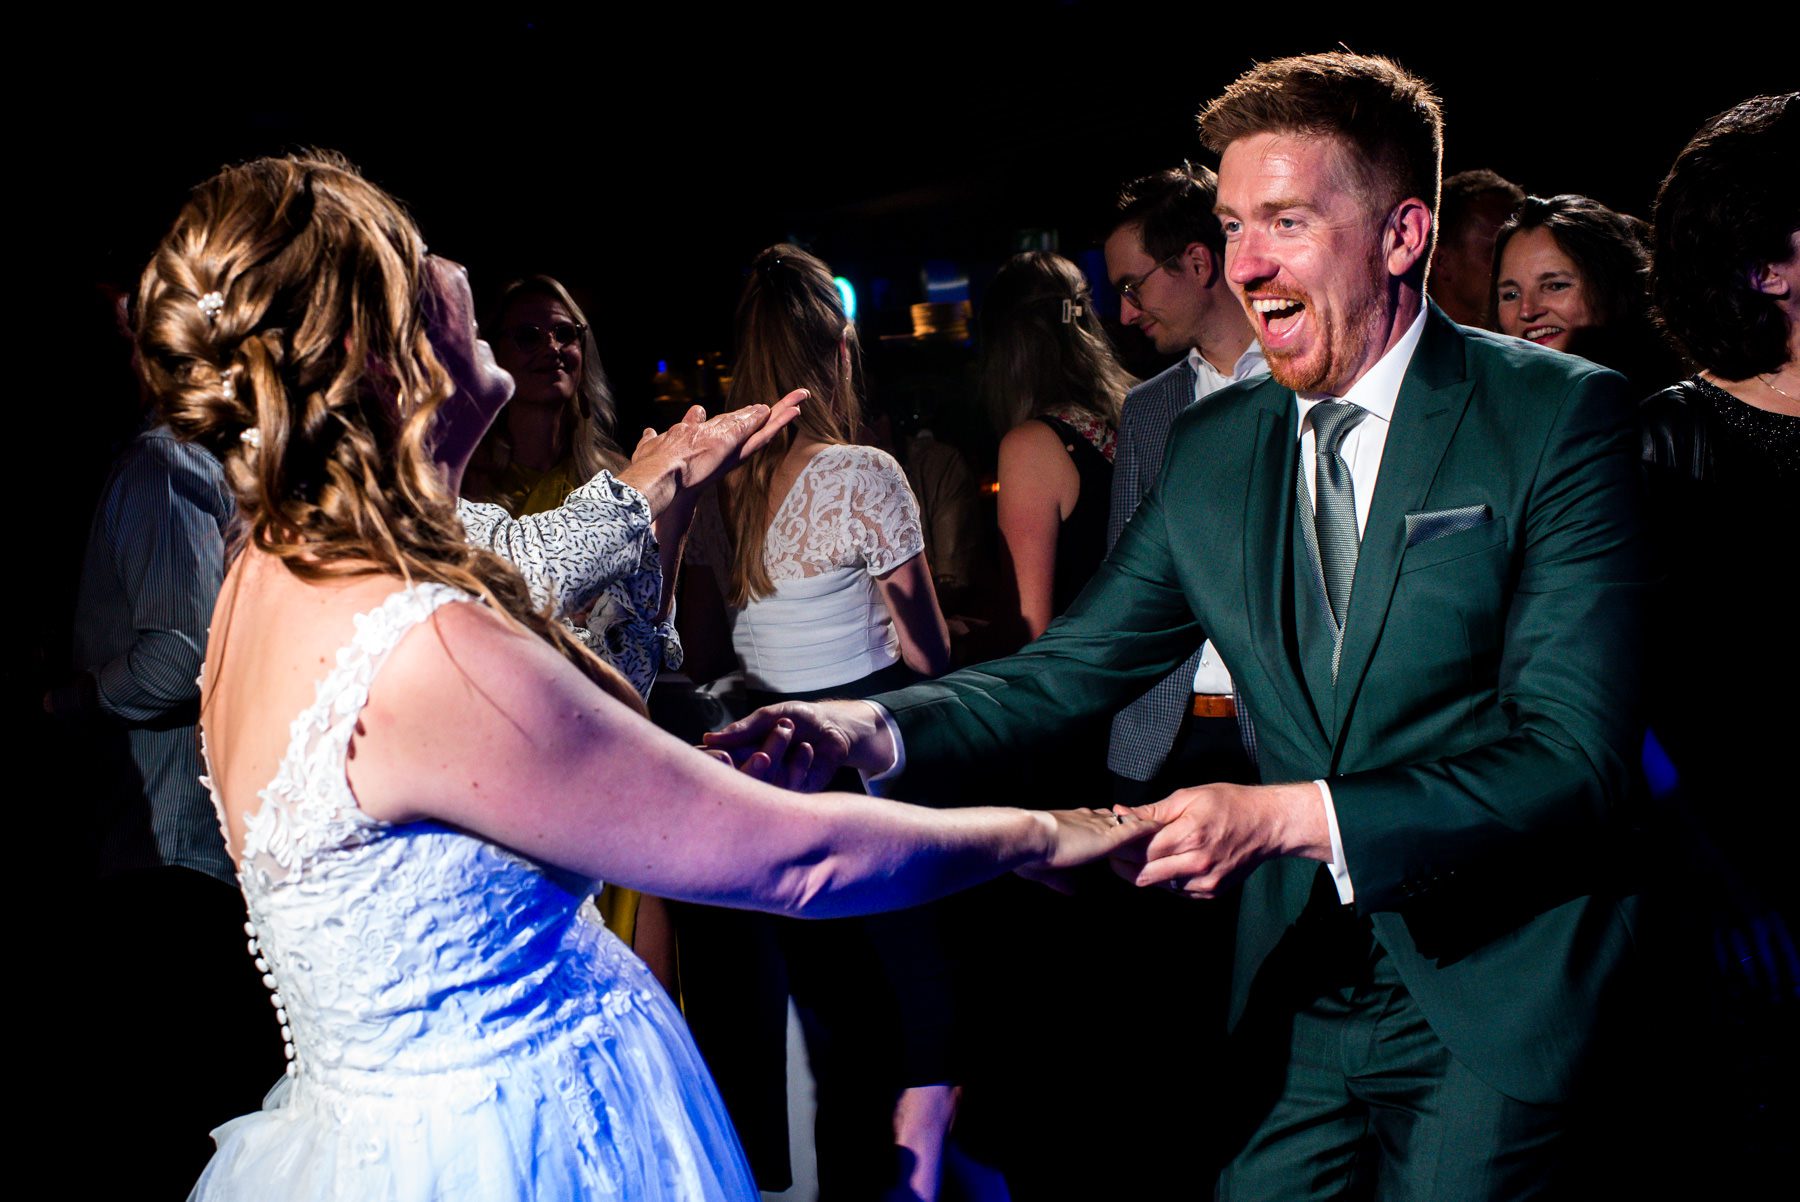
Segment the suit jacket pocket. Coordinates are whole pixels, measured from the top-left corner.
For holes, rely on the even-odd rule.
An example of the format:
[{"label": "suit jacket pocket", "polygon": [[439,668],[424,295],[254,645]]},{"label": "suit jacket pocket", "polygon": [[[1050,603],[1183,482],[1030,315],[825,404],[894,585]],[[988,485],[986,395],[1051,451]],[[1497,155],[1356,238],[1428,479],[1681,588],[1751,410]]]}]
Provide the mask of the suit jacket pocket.
[{"label": "suit jacket pocket", "polygon": [[1410,547],[1479,526],[1491,520],[1493,514],[1485,503],[1431,511],[1422,511],[1405,514],[1406,546]]},{"label": "suit jacket pocket", "polygon": [[1404,553],[1399,571],[1404,574],[1478,553],[1504,543],[1506,536],[1506,523],[1504,517],[1492,517],[1477,524],[1409,545]]}]

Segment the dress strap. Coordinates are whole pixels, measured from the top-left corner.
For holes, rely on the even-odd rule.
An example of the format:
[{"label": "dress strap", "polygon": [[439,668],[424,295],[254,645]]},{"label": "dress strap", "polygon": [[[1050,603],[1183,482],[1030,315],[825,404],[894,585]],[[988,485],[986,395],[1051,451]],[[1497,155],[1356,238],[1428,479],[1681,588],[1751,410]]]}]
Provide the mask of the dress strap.
[{"label": "dress strap", "polygon": [[447,603],[473,599],[466,592],[441,583],[430,582],[404,587],[371,610],[355,615],[352,641],[338,651],[335,665],[317,685],[314,703],[296,719],[287,755],[291,758],[304,753],[302,735],[318,736],[334,731],[341,733],[345,747],[356,717],[366,703],[370,684],[387,657],[411,629],[428,619],[436,610]]},{"label": "dress strap", "polygon": [[1038,415],[1037,419],[1050,427],[1063,440],[1073,456],[1076,445],[1084,443],[1110,464],[1115,458],[1116,427],[1096,416],[1080,410],[1062,409]]},{"label": "dress strap", "polygon": [[362,813],[344,775],[347,749],[374,677],[401,638],[447,603],[474,599],[471,595],[448,585],[432,582],[403,587],[371,610],[355,615],[352,641],[338,651],[334,667],[317,683],[314,701],[291,722],[288,745],[273,780],[260,792],[260,808],[246,818],[241,863],[260,861],[271,874],[285,876],[320,850],[356,841],[360,835],[386,825]]}]

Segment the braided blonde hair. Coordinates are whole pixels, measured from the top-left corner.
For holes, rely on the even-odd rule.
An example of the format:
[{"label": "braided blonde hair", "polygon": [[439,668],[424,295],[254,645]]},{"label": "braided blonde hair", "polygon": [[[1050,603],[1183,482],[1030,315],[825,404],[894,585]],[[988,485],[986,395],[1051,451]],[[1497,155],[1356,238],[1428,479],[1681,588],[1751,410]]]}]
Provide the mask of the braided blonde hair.
[{"label": "braided blonde hair", "polygon": [[532,605],[524,580],[509,562],[468,544],[432,445],[437,410],[456,389],[428,339],[431,293],[419,231],[400,205],[335,153],[314,151],[230,167],[195,189],[143,274],[135,303],[139,367],[161,415],[178,436],[206,447],[223,463],[251,543],[305,580],[390,572],[409,582],[437,581],[478,595],[511,624],[542,636],[605,690],[643,712],[635,689],[578,643],[563,625]]}]

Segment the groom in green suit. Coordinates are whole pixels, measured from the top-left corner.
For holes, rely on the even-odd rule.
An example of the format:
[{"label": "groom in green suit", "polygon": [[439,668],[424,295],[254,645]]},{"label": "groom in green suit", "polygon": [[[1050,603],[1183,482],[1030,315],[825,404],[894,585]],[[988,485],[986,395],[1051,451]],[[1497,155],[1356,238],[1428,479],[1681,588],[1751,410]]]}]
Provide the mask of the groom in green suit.
[{"label": "groom in green suit", "polygon": [[1061,731],[1126,703],[1211,637],[1257,723],[1262,786],[1198,784],[1136,812],[1161,825],[1140,862],[1118,866],[1139,883],[1204,897],[1242,886],[1232,1012],[1233,1064],[1169,1064],[1198,1088],[1243,1096],[1244,1130],[1232,1132],[1220,1198],[1327,1197],[1375,1186],[1383,1197],[1502,1198],[1549,1188],[1563,1160],[1602,1010],[1631,944],[1620,862],[1629,830],[1644,576],[1629,405],[1622,379],[1581,359],[1453,325],[1424,296],[1441,164],[1441,116],[1428,86],[1389,61],[1338,52],[1259,64],[1201,113],[1202,138],[1218,154],[1226,271],[1262,343],[1273,378],[1234,386],[1177,419],[1159,480],[1086,592],[1020,654],[873,700],[763,710],[716,739],[724,747],[807,745],[816,779],[846,761],[924,800],[949,795],[974,767],[1057,752]]}]

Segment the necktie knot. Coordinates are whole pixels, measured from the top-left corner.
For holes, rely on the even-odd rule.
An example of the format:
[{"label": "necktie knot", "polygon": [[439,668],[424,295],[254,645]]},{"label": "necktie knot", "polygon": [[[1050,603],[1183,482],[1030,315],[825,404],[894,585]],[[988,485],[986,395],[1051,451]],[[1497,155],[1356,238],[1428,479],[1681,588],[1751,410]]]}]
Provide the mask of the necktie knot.
[{"label": "necktie knot", "polygon": [[1367,410],[1351,402],[1337,401],[1322,402],[1313,408],[1311,415],[1316,442],[1316,453],[1320,455],[1335,455],[1350,432],[1368,414]]}]

